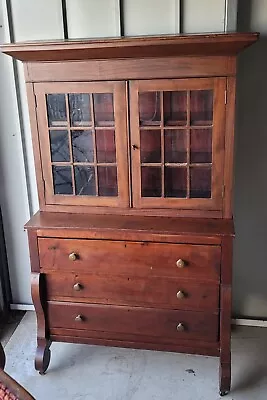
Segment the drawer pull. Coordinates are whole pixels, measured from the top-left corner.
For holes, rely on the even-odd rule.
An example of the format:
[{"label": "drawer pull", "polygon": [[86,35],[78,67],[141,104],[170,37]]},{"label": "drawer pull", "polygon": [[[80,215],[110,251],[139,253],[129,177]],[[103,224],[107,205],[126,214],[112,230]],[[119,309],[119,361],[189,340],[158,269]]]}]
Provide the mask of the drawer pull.
[{"label": "drawer pull", "polygon": [[176,295],[177,299],[182,299],[186,297],[186,294],[182,291],[178,291]]},{"label": "drawer pull", "polygon": [[84,321],[84,317],[82,315],[78,315],[75,317],[75,321],[78,322],[83,322]]},{"label": "drawer pull", "polygon": [[79,283],[75,283],[77,284],[74,284],[73,288],[75,291],[79,291],[83,289],[83,286]]},{"label": "drawer pull", "polygon": [[176,262],[176,266],[179,268],[184,268],[186,264],[184,260],[180,259],[179,258]]},{"label": "drawer pull", "polygon": [[181,323],[179,323],[176,328],[177,330],[177,331],[181,332],[185,331],[185,326]]},{"label": "drawer pull", "polygon": [[78,259],[78,255],[73,252],[74,253],[70,253],[69,255],[69,259],[70,261],[74,261]]}]

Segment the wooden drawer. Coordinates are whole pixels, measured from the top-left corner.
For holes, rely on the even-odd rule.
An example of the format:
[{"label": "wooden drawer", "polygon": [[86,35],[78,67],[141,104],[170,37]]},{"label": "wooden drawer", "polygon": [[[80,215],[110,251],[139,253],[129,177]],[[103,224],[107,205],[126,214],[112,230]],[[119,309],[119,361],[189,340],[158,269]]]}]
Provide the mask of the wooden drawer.
[{"label": "wooden drawer", "polygon": [[[39,238],[38,242],[40,259],[40,266],[42,271],[60,270],[66,272],[86,272],[106,274],[123,275],[144,277],[149,276],[194,278],[194,277],[218,281],[220,273],[220,246],[194,245],[138,242],[88,240],[44,238],[43,238]],[[177,260],[184,260],[185,266],[182,268],[177,267]],[[76,255],[76,260],[72,262],[68,256],[73,253]]]},{"label": "wooden drawer", "polygon": [[157,277],[144,278],[140,277],[109,276],[82,274],[73,274],[47,273],[46,276],[48,300],[53,300],[74,301],[92,303],[111,304],[141,306],[146,305],[150,307],[156,307],[160,306],[165,308],[205,310],[216,311],[218,308],[218,297],[219,289],[216,283],[195,282],[192,280],[187,280],[176,278],[166,278],[160,279]]},{"label": "wooden drawer", "polygon": [[48,319],[50,328],[61,328],[96,331],[112,332],[153,337],[163,337],[170,338],[174,340],[185,339],[189,339],[202,340],[208,342],[214,342],[218,341],[218,314],[214,313],[157,309],[151,308],[131,307],[103,305],[97,305],[76,303],[48,302]]}]

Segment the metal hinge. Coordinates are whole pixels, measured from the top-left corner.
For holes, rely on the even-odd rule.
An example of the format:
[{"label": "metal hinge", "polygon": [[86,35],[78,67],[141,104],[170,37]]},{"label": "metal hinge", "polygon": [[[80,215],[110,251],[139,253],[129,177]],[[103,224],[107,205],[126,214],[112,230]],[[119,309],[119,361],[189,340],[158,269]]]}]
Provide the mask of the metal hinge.
[{"label": "metal hinge", "polygon": [[227,90],[225,90],[225,106],[227,103]]}]

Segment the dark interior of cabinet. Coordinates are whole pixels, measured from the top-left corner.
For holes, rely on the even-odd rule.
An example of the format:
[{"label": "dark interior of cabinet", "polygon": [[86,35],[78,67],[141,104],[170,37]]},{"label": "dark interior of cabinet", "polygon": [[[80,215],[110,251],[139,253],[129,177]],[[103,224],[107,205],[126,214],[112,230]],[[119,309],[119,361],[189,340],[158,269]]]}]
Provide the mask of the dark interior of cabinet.
[{"label": "dark interior of cabinet", "polygon": [[213,90],[185,90],[183,91],[156,91],[140,92],[139,97],[139,116],[140,138],[142,197],[202,198],[211,198],[212,141],[213,111]]}]

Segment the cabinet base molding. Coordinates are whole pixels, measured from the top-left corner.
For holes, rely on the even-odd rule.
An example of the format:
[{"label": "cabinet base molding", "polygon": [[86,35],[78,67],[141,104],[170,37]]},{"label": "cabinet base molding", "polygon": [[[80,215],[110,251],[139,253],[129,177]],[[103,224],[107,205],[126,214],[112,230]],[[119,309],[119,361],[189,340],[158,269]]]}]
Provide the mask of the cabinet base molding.
[{"label": "cabinet base molding", "polygon": [[219,357],[220,351],[218,346],[206,347],[196,347],[195,344],[187,347],[181,345],[152,343],[135,342],[131,341],[123,340],[103,339],[99,339],[92,337],[68,336],[66,331],[65,335],[62,333],[61,335],[51,334],[50,339],[55,342],[81,343],[86,344],[106,346],[126,348],[132,348],[136,349],[149,350],[171,352],[183,353],[195,355],[201,355]]}]

